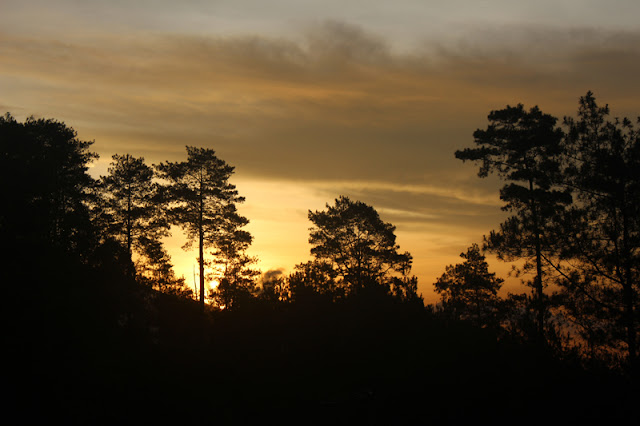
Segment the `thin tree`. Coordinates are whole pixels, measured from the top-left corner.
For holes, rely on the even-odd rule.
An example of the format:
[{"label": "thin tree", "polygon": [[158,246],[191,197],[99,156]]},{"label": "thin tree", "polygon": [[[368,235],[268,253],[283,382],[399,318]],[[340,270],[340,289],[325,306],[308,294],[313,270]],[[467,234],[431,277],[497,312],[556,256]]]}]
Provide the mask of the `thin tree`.
[{"label": "thin tree", "polygon": [[235,205],[229,203],[222,213],[225,219],[221,227],[218,240],[212,252],[213,258],[211,262],[214,276],[218,283],[213,297],[219,305],[228,308],[235,308],[241,300],[251,299],[256,289],[256,278],[260,275],[260,271],[251,267],[256,263],[256,259],[247,255],[246,251],[253,240],[251,234],[241,228],[248,224],[248,220],[238,213]]},{"label": "thin tree", "polygon": [[203,310],[205,299],[205,248],[214,247],[218,244],[224,234],[223,229],[228,218],[225,214],[228,206],[243,202],[244,198],[239,195],[234,185],[228,181],[235,169],[216,156],[214,150],[187,146],[187,160],[182,162],[165,162],[156,166],[159,177],[168,183],[163,187],[164,199],[167,204],[167,213],[172,223],[182,227],[186,234],[188,241],[183,248],[188,249],[197,241],[198,249],[200,300]]},{"label": "thin tree", "polygon": [[544,343],[545,301],[543,275],[545,257],[551,258],[551,252],[544,256],[544,251],[552,250],[554,231],[550,231],[552,219],[572,199],[567,191],[557,186],[563,133],[556,125],[557,119],[540,111],[538,107],[533,107],[527,112],[521,104],[515,107],[507,106],[504,110],[493,111],[488,115],[489,125],[485,130],[478,129],[474,133],[476,147],[456,151],[456,157],[464,161],[470,160],[480,163],[478,177],[486,177],[493,172],[507,183],[500,189],[500,197],[505,203],[502,209],[515,214],[501,225],[499,231],[493,231],[485,239],[486,248],[497,254],[499,258],[509,261],[526,259],[525,270],[533,269],[535,273],[533,284],[537,317],[537,339],[539,343]]}]

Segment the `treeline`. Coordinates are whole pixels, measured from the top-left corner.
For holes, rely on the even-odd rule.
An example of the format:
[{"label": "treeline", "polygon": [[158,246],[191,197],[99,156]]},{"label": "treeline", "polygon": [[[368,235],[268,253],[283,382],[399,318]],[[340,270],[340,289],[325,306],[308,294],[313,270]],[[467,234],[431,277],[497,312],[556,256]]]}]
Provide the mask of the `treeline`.
[{"label": "treeline", "polygon": [[[324,211],[308,212],[313,225],[310,236],[313,258],[286,277],[272,272],[259,275],[245,251],[252,241],[235,206],[244,200],[229,181],[233,168],[217,158],[212,150],[188,147],[186,161],[147,166],[142,158],[114,154],[107,175],[94,180],[87,171],[97,155],[90,150],[92,143],[79,140],[74,130],[55,120],[30,118],[21,123],[8,114],[0,119],[0,166],[3,206],[0,212],[0,234],[5,250],[3,274],[6,290],[9,355],[11,395],[9,400],[26,422],[57,418],[81,423],[150,421],[206,422],[216,418],[237,422],[249,413],[257,419],[307,410],[341,413],[351,413],[356,422],[363,406],[372,412],[383,408],[389,419],[420,418],[420,410],[396,411],[395,406],[374,401],[401,403],[403,397],[418,403],[410,384],[421,374],[415,367],[423,358],[430,335],[442,336],[437,327],[424,325],[429,317],[417,292],[417,279],[410,275],[412,257],[397,246],[394,226],[383,221],[373,207],[341,196]],[[173,272],[170,259],[161,242],[173,224],[183,228],[189,243],[198,247],[201,282],[197,298]],[[219,284],[206,305],[204,283],[214,280]],[[408,384],[400,397],[393,389]]]},{"label": "treeline", "polygon": [[[87,171],[98,155],[90,151],[91,142],[77,140],[75,130],[56,120],[28,118],[24,123],[17,122],[10,114],[0,118],[2,149],[2,193],[6,206],[0,218],[0,232],[8,247],[20,247],[34,256],[50,251],[75,257],[88,265],[101,263],[103,252],[108,251],[111,260],[117,259],[119,269],[141,283],[160,290],[189,296],[192,291],[173,271],[170,258],[162,243],[162,238],[168,236],[171,225],[177,225],[184,229],[189,245],[197,244],[199,249],[200,279],[199,299],[205,303],[204,281],[233,281],[232,285],[243,286],[245,279],[256,274],[244,267],[252,261],[243,253],[251,241],[251,236],[241,229],[249,221],[237,213],[236,204],[244,200],[228,181],[234,169],[216,157],[213,150],[187,147],[187,161],[174,163],[167,162],[152,166],[147,165],[143,159],[126,154],[113,156],[106,176],[94,180]],[[214,258],[205,259],[205,249],[211,249]]]},{"label": "treeline", "polygon": [[[56,120],[29,118],[22,124],[7,113],[0,121],[3,208],[0,215],[0,237],[13,253],[27,254],[11,263],[22,266],[24,277],[40,264],[65,255],[93,268],[105,265],[147,287],[199,300],[203,310],[208,297],[210,307],[232,310],[254,302],[280,304],[306,300],[339,301],[353,296],[386,297],[402,303],[422,305],[415,277],[410,275],[412,256],[399,251],[393,225],[383,222],[373,207],[341,196],[323,211],[309,212],[312,261],[298,265],[287,277],[274,270],[262,274],[246,251],[253,237],[243,229],[249,220],[238,213],[237,205],[245,200],[229,180],[235,170],[210,149],[187,147],[186,161],[147,165],[143,158],[114,154],[106,176],[93,180],[87,170],[98,156],[90,150],[92,142],[78,140],[75,130]],[[498,330],[503,336],[550,349],[562,356],[575,356],[586,362],[626,368],[637,362],[639,341],[640,211],[640,133],[629,119],[609,118],[609,106],[599,107],[591,91],[580,99],[577,118],[565,117],[562,122],[534,107],[527,111],[522,104],[489,113],[489,127],[474,132],[475,147],[455,151],[456,158],[479,164],[479,177],[495,174],[505,182],[499,194],[511,216],[485,237],[482,249],[475,244],[463,255],[464,263],[449,266],[434,287],[443,299],[432,309],[445,317],[469,321],[478,326]],[[198,248],[199,288],[193,290],[173,272],[170,258],[162,243],[172,225],[182,228],[187,238],[186,248]],[[503,280],[488,272],[483,249],[506,261],[520,261],[516,273],[532,291],[502,299],[497,296]],[[206,283],[218,283],[209,295],[206,291]]]},{"label": "treeline", "polygon": [[[3,280],[7,289],[9,338],[18,359],[28,365],[16,382],[35,411],[46,418],[45,406],[93,414],[102,409],[85,387],[120,405],[124,391],[145,420],[145,404],[163,405],[180,399],[179,415],[196,416],[197,422],[210,417],[199,408],[214,400],[220,416],[235,416],[248,407],[259,410],[327,409],[353,413],[359,422],[362,407],[386,420],[424,421],[419,410],[400,411],[396,406],[431,401],[440,409],[435,418],[444,422],[478,417],[495,418],[491,393],[479,398],[471,389],[484,382],[492,393],[509,387],[519,391],[508,397],[499,417],[503,420],[520,411],[538,410],[537,403],[552,382],[557,390],[575,380],[569,401],[584,410],[601,406],[625,418],[632,395],[628,381],[608,375],[596,377],[615,392],[605,395],[581,384],[593,385],[580,367],[616,369],[632,379],[637,361],[640,234],[640,135],[629,119],[610,120],[608,107],[598,107],[591,92],[581,99],[577,117],[559,121],[535,107],[528,111],[521,105],[490,113],[488,128],[474,132],[476,146],[455,152],[458,158],[479,163],[481,178],[495,172],[505,183],[499,193],[511,217],[484,238],[484,246],[474,245],[434,283],[442,301],[425,308],[416,277],[411,275],[412,256],[397,245],[394,225],[384,222],[372,206],[341,196],[321,211],[308,211],[312,260],[300,264],[287,276],[278,271],[259,272],[246,252],[253,238],[244,228],[248,221],[236,208],[244,199],[229,180],[235,170],[208,149],[187,147],[186,160],[152,165],[128,154],[114,154],[106,175],[95,180],[87,171],[98,155],[90,150],[92,142],[78,140],[75,130],[56,120],[29,118],[20,123],[8,113],[0,119],[0,194],[0,238],[5,249]],[[192,290],[175,272],[162,241],[174,225],[184,230],[188,248],[198,247],[199,288]],[[532,292],[498,297],[503,280],[489,271],[483,250],[520,265],[516,272]],[[450,394],[459,395],[471,409],[462,415]],[[190,397],[198,407],[183,409]],[[218,283],[209,295],[205,290],[210,282]],[[60,391],[49,403],[51,390]]]},{"label": "treeline", "polygon": [[[142,157],[114,154],[106,175],[94,180],[87,171],[98,155],[90,151],[92,142],[78,140],[75,130],[56,120],[28,118],[23,124],[7,113],[0,121],[0,134],[2,142],[2,194],[7,206],[0,217],[0,234],[8,246],[29,252],[34,259],[47,253],[66,254],[89,266],[116,261],[118,271],[153,289],[199,299],[203,309],[207,298],[215,308],[232,309],[256,299],[286,302],[316,294],[334,301],[369,290],[406,300],[418,300],[416,278],[409,276],[412,260],[410,253],[399,253],[393,226],[383,222],[371,206],[341,197],[325,212],[309,212],[309,218],[315,226],[311,233],[313,261],[299,265],[289,277],[274,275],[275,270],[263,276],[254,267],[256,259],[246,256],[253,237],[243,228],[249,221],[238,213],[237,205],[245,200],[229,181],[235,169],[216,156],[214,150],[187,146],[187,160],[180,162],[165,162],[149,167]],[[199,287],[194,293],[184,280],[175,276],[169,256],[162,242],[172,225],[182,228],[187,238],[185,249],[198,247]],[[206,290],[206,283],[217,283],[210,295]]]}]

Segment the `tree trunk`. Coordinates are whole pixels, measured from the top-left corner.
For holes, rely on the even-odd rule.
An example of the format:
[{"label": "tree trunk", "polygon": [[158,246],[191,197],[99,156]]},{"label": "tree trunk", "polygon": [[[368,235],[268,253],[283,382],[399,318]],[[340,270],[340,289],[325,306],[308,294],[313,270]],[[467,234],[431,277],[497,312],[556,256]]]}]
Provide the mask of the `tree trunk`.
[{"label": "tree trunk", "polygon": [[199,262],[200,284],[200,299],[201,309],[204,310],[204,292],[205,286],[204,267],[204,263],[203,255],[204,257],[203,242],[203,231],[201,227],[199,238]]},{"label": "tree trunk", "polygon": [[545,310],[544,303],[544,297],[542,281],[542,270],[541,251],[540,236],[539,232],[536,232],[536,278],[537,306],[538,311],[537,314],[537,336],[541,345],[544,341],[544,314]]},{"label": "tree trunk", "polygon": [[131,186],[129,182],[127,190],[127,212],[126,221],[127,243],[127,249],[130,261],[132,261],[132,221],[131,212],[132,208],[131,191]]},{"label": "tree trunk", "polygon": [[542,345],[544,341],[544,297],[542,281],[542,260],[541,251],[540,228],[536,202],[533,198],[533,183],[530,179],[529,186],[531,197],[531,207],[535,238],[536,275],[534,287],[536,294],[536,308],[537,312],[536,329],[536,339],[538,344]]},{"label": "tree trunk", "polygon": [[631,267],[631,252],[629,245],[628,215],[623,205],[623,251],[625,275],[622,281],[623,285],[623,299],[624,309],[623,320],[626,324],[628,351],[629,362],[631,367],[635,367],[637,360],[636,333],[634,308],[635,302],[634,298],[633,281]]},{"label": "tree trunk", "polygon": [[202,189],[200,192],[199,226],[199,256],[200,288],[200,303],[202,311],[204,311],[205,295],[205,287],[204,264],[204,231],[203,214],[204,202],[202,193]]},{"label": "tree trunk", "polygon": [[[131,180],[127,184],[127,210],[126,221],[127,243],[127,251],[129,259],[129,264],[133,265],[132,244],[132,197]],[[135,278],[136,274],[135,267],[132,266],[130,273],[132,278]],[[127,154],[127,168],[129,168],[129,157]],[[132,179],[129,175],[127,179]]]}]

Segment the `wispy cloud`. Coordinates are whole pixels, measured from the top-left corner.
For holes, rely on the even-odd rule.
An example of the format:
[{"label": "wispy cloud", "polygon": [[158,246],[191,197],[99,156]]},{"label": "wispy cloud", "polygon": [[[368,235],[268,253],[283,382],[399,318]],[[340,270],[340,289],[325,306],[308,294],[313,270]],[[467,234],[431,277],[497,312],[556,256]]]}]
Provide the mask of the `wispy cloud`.
[{"label": "wispy cloud", "polygon": [[160,155],[180,156],[185,144],[212,146],[242,171],[253,176],[310,180],[318,179],[386,182],[458,188],[464,179],[474,179],[472,171],[453,158],[454,150],[472,143],[471,132],[482,126],[489,111],[511,103],[539,104],[543,110],[562,117],[576,110],[578,97],[590,90],[614,107],[614,114],[629,115],[636,113],[640,89],[635,80],[640,73],[640,32],[586,29],[520,28],[477,29],[460,38],[427,45],[410,53],[395,53],[381,37],[345,23],[330,21],[314,25],[297,38],[286,39],[254,36],[232,37],[106,34],[89,38],[83,43],[0,34],[0,59],[4,65],[0,77],[4,104],[26,114],[52,115],[66,120],[97,140],[95,148],[108,156],[115,150],[152,150],[150,160],[161,161]]},{"label": "wispy cloud", "polygon": [[640,32],[538,27],[476,28],[464,36],[427,44],[411,53],[395,53],[382,37],[343,22],[328,21],[311,26],[297,38],[113,34],[94,35],[83,42],[0,34],[0,46],[2,103],[14,113],[48,115],[64,119],[97,141],[95,148],[108,156],[115,150],[152,150],[151,161],[164,160],[159,155],[180,156],[185,144],[212,146],[246,174],[277,179],[362,181],[458,188],[474,175],[470,167],[464,167],[452,157],[455,149],[472,144],[472,131],[485,125],[488,111],[513,103],[539,104],[543,110],[559,116],[573,114],[579,97],[589,90],[614,107],[614,115],[636,114],[640,90],[635,80],[640,73]]}]

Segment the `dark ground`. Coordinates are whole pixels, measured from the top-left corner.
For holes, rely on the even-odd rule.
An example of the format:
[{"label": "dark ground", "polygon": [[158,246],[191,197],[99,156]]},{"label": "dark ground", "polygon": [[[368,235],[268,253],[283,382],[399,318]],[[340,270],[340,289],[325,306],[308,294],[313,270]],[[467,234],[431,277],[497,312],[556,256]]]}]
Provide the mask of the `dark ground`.
[{"label": "dark ground", "polygon": [[10,391],[4,402],[20,424],[46,424],[61,421],[65,424],[256,424],[260,423],[331,424],[465,424],[484,422],[504,424],[562,424],[627,422],[637,414],[638,388],[629,378],[606,371],[585,371],[575,364],[557,360],[530,347],[498,341],[493,333],[463,323],[447,322],[414,305],[375,300],[353,300],[339,304],[309,301],[298,305],[278,306],[258,303],[236,312],[201,312],[196,302],[153,292],[113,278],[106,273],[86,269],[72,274],[44,274],[32,276],[31,292],[10,293],[6,348],[13,356],[5,367]]}]

